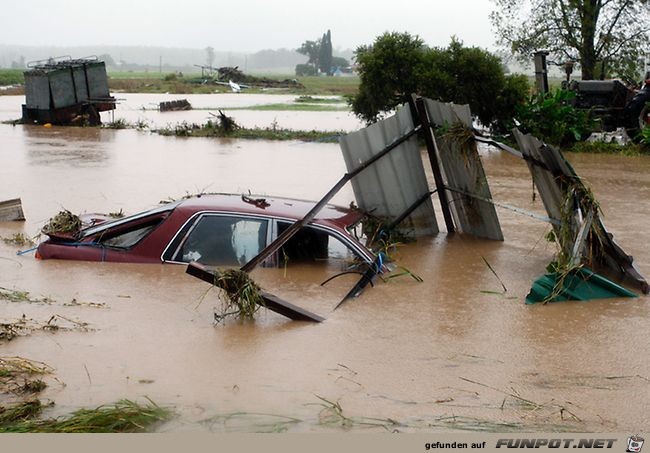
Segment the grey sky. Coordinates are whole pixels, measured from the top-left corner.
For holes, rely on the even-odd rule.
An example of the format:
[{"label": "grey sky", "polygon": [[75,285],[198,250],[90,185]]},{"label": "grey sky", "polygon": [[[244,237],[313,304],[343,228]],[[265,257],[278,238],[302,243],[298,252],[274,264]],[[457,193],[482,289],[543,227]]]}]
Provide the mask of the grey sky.
[{"label": "grey sky", "polygon": [[62,0],[55,2],[43,0],[20,0],[6,5],[0,19],[0,44],[71,46],[76,45],[133,45],[202,48],[209,46],[226,51],[254,51],[263,49],[296,48],[305,40],[319,38],[326,29],[331,28],[334,48],[355,48],[359,45],[372,43],[374,38],[385,31],[406,31],[420,36],[429,45],[447,45],[452,35],[458,36],[465,44],[494,48],[494,38],[488,16],[493,7],[491,0],[324,0],[320,2],[288,0],[243,0],[235,1],[213,0],[175,1],[161,0],[154,1],[120,0],[102,1]]}]

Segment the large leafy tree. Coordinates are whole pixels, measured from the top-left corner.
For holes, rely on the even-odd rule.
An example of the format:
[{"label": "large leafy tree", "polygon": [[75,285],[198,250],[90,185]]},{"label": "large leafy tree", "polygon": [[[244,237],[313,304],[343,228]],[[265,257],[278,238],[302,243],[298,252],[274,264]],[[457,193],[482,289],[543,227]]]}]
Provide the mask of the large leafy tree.
[{"label": "large leafy tree", "polygon": [[353,111],[360,117],[369,122],[375,121],[383,112],[388,112],[400,104],[407,102],[411,93],[417,92],[420,71],[427,48],[419,37],[404,33],[391,32],[379,36],[372,45],[361,46],[356,49],[355,54],[360,81],[358,92],[350,101]]},{"label": "large leafy tree", "polygon": [[301,47],[296,50],[297,52],[307,56],[309,58],[307,63],[314,66],[314,68],[318,68],[319,56],[320,54],[321,44],[320,40],[314,41],[308,40],[302,43]]},{"label": "large leafy tree", "polygon": [[494,0],[497,9],[490,15],[500,43],[510,47],[513,53],[522,61],[530,61],[534,50],[549,50],[551,58],[560,61],[574,61],[580,64],[583,79],[588,80],[608,71],[620,75],[635,76],[639,69],[639,61],[649,49],[648,43],[650,27],[650,5],[647,0]]},{"label": "large leafy tree", "polygon": [[322,38],[315,41],[307,40],[297,50],[298,53],[308,56],[308,60],[307,64],[313,65],[315,71],[319,69],[322,72],[329,73],[332,65],[332,52],[331,33],[330,30],[323,34]]},{"label": "large leafy tree", "polygon": [[355,52],[360,81],[358,93],[350,101],[353,111],[364,120],[371,122],[408,100],[412,92],[438,100],[470,105],[472,111],[484,125],[500,130],[508,127],[516,105],[524,103],[528,95],[527,81],[521,76],[506,76],[499,58],[482,49],[474,47],[464,47],[460,41],[453,39],[448,48],[429,48],[419,37],[404,33],[385,33],[377,38],[372,45],[359,47]]}]

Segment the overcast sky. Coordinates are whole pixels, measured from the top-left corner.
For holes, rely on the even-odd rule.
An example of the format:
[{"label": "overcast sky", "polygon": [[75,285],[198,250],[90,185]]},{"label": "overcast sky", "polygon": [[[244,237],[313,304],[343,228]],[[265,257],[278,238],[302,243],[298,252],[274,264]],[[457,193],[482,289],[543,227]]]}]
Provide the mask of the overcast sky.
[{"label": "overcast sky", "polygon": [[331,28],[334,47],[344,49],[371,43],[375,37],[386,31],[406,31],[420,36],[428,45],[441,46],[448,44],[452,35],[456,35],[467,44],[494,49],[494,38],[488,16],[493,7],[491,0],[324,0],[320,1],[272,0],[246,0],[230,1],[218,0],[158,1],[120,0],[101,1],[77,0],[17,0],[5,5],[0,16],[0,44],[69,46],[78,45],[128,45],[203,48],[211,45],[215,50],[234,51],[255,51],[264,49],[297,48],[303,41],[320,37],[324,31]]}]

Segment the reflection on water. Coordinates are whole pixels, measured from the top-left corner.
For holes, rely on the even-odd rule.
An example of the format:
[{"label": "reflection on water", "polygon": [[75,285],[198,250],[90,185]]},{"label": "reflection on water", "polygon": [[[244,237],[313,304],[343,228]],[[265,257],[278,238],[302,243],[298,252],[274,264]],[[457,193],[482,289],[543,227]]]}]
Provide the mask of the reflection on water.
[{"label": "reflection on water", "polygon": [[116,131],[89,127],[68,129],[64,128],[49,128],[36,125],[32,126],[25,126],[21,128],[25,135],[27,146],[27,156],[31,165],[60,166],[96,166],[101,164],[109,158],[107,151],[109,147],[108,143],[112,141]]},{"label": "reflection on water", "polygon": [[[176,407],[180,417],[162,430],[221,430],[223,425],[199,423],[215,415],[242,411],[293,416],[304,421],[288,428],[302,432],[337,429],[319,424],[316,394],[340,403],[346,414],[394,419],[406,424],[401,430],[453,430],[455,425],[440,426],[440,417],[518,423],[522,430],[640,430],[650,423],[650,395],[647,391],[650,316],[646,297],[531,306],[523,305],[527,290],[554,255],[554,246],[544,240],[547,225],[499,208],[505,242],[493,242],[445,234],[398,246],[392,253],[401,265],[425,279],[420,284],[406,276],[377,284],[336,311],[332,309],[359,276],[343,276],[322,287],[323,269],[317,265],[255,270],[253,275],[267,290],[328,318],[318,326],[290,321],[263,310],[255,322],[213,325],[213,309],[219,304],[218,291],[184,273],[184,266],[38,261],[29,255],[15,256],[16,248],[0,242],[0,287],[23,289],[58,301],[52,305],[0,302],[3,320],[26,317],[45,321],[54,314],[89,323],[94,332],[37,333],[0,345],[3,355],[19,355],[51,364],[65,387],[53,384],[43,395],[56,401],[54,414],[125,398],[151,397],[155,402]],[[27,128],[2,125],[0,129],[0,200],[20,196],[28,219],[24,224],[0,223],[0,237],[23,231],[31,235],[63,206],[73,211],[136,212],[166,198],[199,191],[251,192],[319,199],[346,170],[336,144],[168,138],[139,132],[70,128]],[[592,187],[603,209],[608,227],[646,276],[650,273],[647,251],[650,204],[643,202],[650,194],[650,158],[570,155],[571,163]],[[533,200],[530,177],[524,163],[500,152],[486,151],[482,155],[495,199],[543,214],[540,198]],[[334,201],[345,206],[354,198],[348,187]],[[540,403],[534,410],[504,392]],[[89,302],[105,304],[105,308],[92,307]],[[256,430],[252,423],[240,429]],[[487,259],[498,278],[484,263]]]}]

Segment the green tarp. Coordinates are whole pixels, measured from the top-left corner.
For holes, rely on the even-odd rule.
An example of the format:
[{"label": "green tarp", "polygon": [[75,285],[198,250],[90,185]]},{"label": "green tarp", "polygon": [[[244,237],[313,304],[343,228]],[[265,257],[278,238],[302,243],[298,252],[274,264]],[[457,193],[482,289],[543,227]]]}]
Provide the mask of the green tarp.
[{"label": "green tarp", "polygon": [[636,294],[611,281],[587,268],[579,268],[569,273],[564,279],[560,287],[556,288],[561,277],[559,273],[549,273],[544,275],[536,280],[526,298],[526,303],[531,304],[539,302],[551,302],[571,300],[583,300],[622,297],[637,297]]}]

